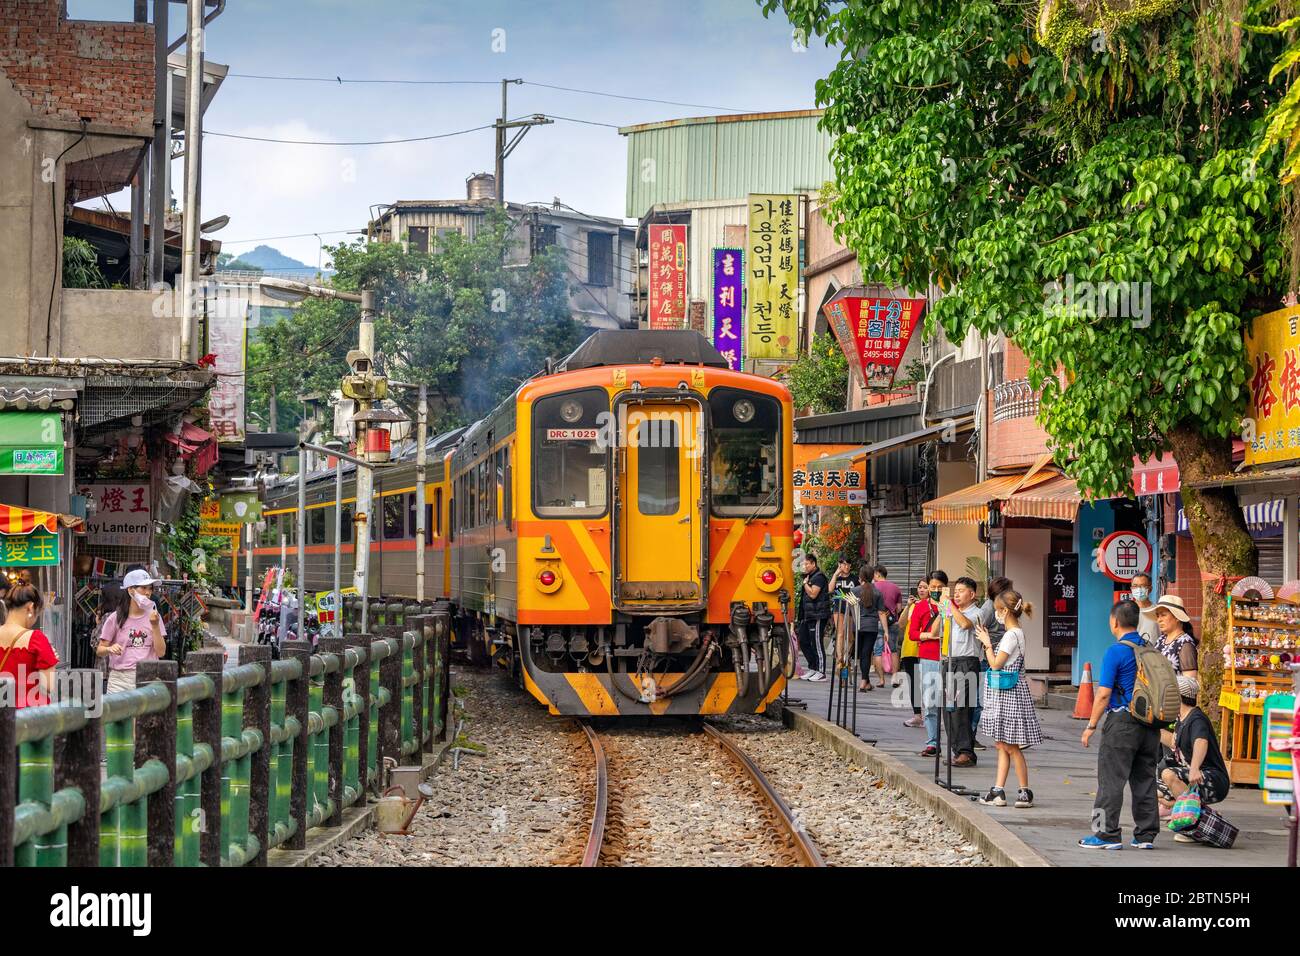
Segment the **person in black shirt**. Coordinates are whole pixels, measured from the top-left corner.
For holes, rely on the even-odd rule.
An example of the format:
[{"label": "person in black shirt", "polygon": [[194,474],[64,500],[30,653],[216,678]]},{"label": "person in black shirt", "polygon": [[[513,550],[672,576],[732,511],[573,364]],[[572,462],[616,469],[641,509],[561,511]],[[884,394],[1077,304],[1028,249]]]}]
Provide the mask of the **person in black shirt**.
[{"label": "person in black shirt", "polygon": [[[1179,719],[1172,732],[1165,730],[1161,735],[1165,745],[1173,750],[1173,758],[1161,762],[1160,780],[1169,795],[1162,796],[1161,803],[1166,809],[1192,786],[1196,786],[1203,806],[1218,803],[1226,797],[1230,788],[1230,781],[1212,724],[1207,716],[1197,705],[1199,686],[1195,679],[1180,674],[1178,682],[1181,701]],[[1180,833],[1174,838],[1182,842],[1192,841],[1192,836]]]},{"label": "person in black shirt", "polygon": [[848,557],[840,557],[837,568],[829,582],[836,648],[837,663],[845,663],[848,655],[847,646],[854,638],[853,615],[844,595],[856,589],[860,581],[853,571]]},{"label": "person in black shirt", "polygon": [[827,679],[821,670],[820,652],[825,621],[830,617],[829,583],[824,573],[819,570],[816,557],[810,552],[804,557],[804,578],[801,586],[797,625],[800,648],[809,666],[810,670],[803,675],[805,679],[816,682]]},{"label": "person in black shirt", "polygon": [[861,572],[861,584],[852,591],[858,606],[857,642],[860,673],[859,691],[873,690],[870,676],[872,659],[877,638],[888,633],[888,613],[881,593],[872,582],[872,568],[864,565]]}]

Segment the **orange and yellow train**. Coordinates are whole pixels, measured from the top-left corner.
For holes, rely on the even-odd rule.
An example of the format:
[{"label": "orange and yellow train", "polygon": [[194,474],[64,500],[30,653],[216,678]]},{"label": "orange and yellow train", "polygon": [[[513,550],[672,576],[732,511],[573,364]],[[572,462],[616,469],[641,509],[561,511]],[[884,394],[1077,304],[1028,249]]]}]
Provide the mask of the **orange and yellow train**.
[{"label": "orange and yellow train", "polygon": [[[426,597],[442,597],[452,603],[458,643],[500,665],[555,715],[671,715],[761,712],[781,692],[791,663],[788,630],[792,576],[791,402],[785,386],[766,378],[732,371],[702,335],[686,331],[598,331],[558,366],[525,382],[491,414],[469,427],[433,440],[426,475]],[[377,472],[369,589],[387,597],[415,597],[414,463],[405,459]],[[332,472],[311,481],[308,499],[308,589],[326,590],[332,581],[334,480]],[[258,571],[279,561],[280,529],[296,523],[296,483],[272,488],[264,511],[269,527],[253,553]],[[350,477],[343,498],[345,580],[352,562]]]}]

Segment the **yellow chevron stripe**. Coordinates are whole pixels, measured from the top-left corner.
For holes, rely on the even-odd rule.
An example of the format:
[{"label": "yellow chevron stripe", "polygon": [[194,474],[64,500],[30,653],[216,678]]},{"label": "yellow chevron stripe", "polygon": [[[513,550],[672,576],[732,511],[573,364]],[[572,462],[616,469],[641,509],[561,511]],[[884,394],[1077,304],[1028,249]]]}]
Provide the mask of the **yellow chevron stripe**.
[{"label": "yellow chevron stripe", "polygon": [[564,676],[569,684],[577,694],[589,714],[596,716],[617,716],[619,712],[617,705],[609,694],[600,683],[597,675],[590,673],[566,673]]}]

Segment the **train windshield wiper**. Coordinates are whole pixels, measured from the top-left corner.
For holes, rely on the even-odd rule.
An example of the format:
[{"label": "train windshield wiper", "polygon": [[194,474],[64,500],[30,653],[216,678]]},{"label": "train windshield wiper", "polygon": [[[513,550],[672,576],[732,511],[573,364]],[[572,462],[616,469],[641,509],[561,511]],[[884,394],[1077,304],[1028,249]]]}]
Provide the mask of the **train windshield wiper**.
[{"label": "train windshield wiper", "polygon": [[758,515],[773,499],[780,488],[780,484],[776,483],[764,499],[758,504],[753,512],[743,522],[746,526],[753,521]]}]

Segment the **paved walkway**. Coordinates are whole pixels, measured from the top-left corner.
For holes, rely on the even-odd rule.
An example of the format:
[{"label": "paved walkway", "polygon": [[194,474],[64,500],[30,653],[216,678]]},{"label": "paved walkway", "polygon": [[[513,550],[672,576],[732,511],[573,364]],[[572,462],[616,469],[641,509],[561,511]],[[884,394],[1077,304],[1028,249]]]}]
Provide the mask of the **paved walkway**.
[{"label": "paved walkway", "polygon": [[[1132,836],[1131,806],[1126,793],[1121,819],[1126,847],[1121,852],[1079,849],[1075,841],[1087,833],[1096,787],[1096,758],[1099,739],[1095,736],[1086,751],[1078,742],[1085,722],[1073,720],[1067,710],[1039,710],[1046,740],[1042,746],[1026,751],[1036,806],[1026,810],[971,805],[1002,823],[1055,865],[1161,866],[1285,866],[1288,825],[1282,808],[1265,805],[1257,788],[1237,787],[1215,808],[1242,831],[1231,851],[1175,842],[1172,833],[1162,829],[1154,851],[1135,851],[1126,845]],[[899,710],[891,701],[891,690],[878,688],[857,694],[857,735],[897,758],[911,768],[933,780],[935,761],[918,756],[926,741],[924,730],[905,727],[902,722],[911,716],[910,704]],[[997,753],[990,744],[989,749],[978,753],[979,767],[952,770],[953,782],[982,792],[992,785]],[[803,699],[811,714],[826,719],[830,682],[793,681],[788,689],[791,700]],[[1016,785],[1013,771],[1007,785],[1008,795],[1013,798]],[[941,765],[941,779],[946,779],[947,767]]]}]

